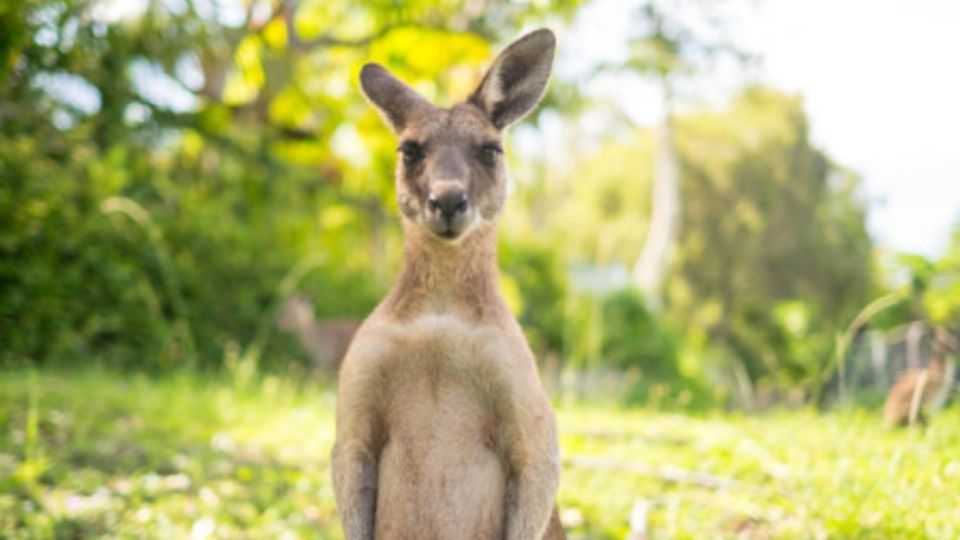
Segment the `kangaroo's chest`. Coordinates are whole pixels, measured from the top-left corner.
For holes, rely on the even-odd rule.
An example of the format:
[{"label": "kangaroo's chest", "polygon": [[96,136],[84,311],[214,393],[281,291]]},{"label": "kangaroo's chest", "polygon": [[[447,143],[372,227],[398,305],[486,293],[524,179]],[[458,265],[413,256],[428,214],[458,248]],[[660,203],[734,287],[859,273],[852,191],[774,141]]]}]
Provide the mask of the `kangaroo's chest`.
[{"label": "kangaroo's chest", "polygon": [[387,324],[379,335],[384,336],[388,353],[381,366],[384,409],[390,437],[412,438],[420,441],[441,443],[446,437],[457,439],[483,437],[485,433],[495,429],[495,406],[506,398],[511,367],[515,362],[515,350],[518,346],[510,332],[495,324],[479,324],[451,315],[426,315],[406,321]]}]

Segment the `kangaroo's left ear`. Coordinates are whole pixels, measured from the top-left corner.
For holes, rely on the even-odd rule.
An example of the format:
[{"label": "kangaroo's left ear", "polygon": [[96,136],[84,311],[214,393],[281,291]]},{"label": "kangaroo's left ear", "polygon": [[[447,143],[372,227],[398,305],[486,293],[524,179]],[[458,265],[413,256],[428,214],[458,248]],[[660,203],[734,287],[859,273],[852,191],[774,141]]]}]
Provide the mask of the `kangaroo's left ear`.
[{"label": "kangaroo's left ear", "polygon": [[524,36],[513,43],[498,56],[468,101],[485,111],[494,125],[501,130],[520,119],[532,109],[541,99],[551,72],[556,42],[553,32],[548,29],[540,29]]}]

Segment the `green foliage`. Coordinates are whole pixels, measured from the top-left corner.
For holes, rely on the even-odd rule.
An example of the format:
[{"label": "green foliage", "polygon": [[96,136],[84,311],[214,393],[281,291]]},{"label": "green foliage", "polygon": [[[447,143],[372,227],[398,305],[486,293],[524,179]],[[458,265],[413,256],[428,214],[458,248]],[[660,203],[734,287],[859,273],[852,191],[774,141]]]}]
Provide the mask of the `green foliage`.
[{"label": "green foliage", "polygon": [[933,259],[914,254],[901,254],[896,257],[893,265],[896,276],[890,280],[901,283],[894,291],[904,299],[891,309],[877,317],[875,325],[882,328],[891,328],[917,321],[923,321],[933,326],[939,326],[956,332],[960,327],[960,224],[959,222],[944,255],[937,259]]},{"label": "green foliage", "polygon": [[[342,538],[328,470],[333,434],[333,396],[330,389],[279,377],[202,377],[190,374],[149,378],[87,369],[60,373],[8,371],[0,376],[0,537],[32,539],[114,536],[144,538],[276,538]],[[653,538],[955,538],[960,532],[955,516],[955,483],[960,480],[956,408],[934,417],[928,431],[883,431],[880,416],[851,410],[817,417],[810,411],[779,412],[756,417],[716,414],[702,418],[609,408],[562,405],[557,408],[564,466],[558,503],[571,536],[598,540],[624,538],[635,502],[646,502],[648,531]]]},{"label": "green foliage", "polygon": [[[610,323],[591,299],[567,298],[564,352],[570,361],[623,367],[627,364],[607,354],[619,355],[622,345],[600,346],[602,340],[626,340],[642,335],[649,348],[629,353],[649,365],[661,366],[653,376],[677,384],[675,373],[713,387],[737,390],[746,405],[760,392],[781,398],[798,387],[801,395],[811,390],[833,351],[835,338],[874,292],[872,244],[865,228],[866,205],[859,198],[857,178],[834,163],[810,142],[805,115],[800,100],[768,88],[745,89],[726,109],[674,116],[675,142],[680,163],[681,217],[678,239],[664,293],[664,305],[650,318],[640,316],[626,323]],[[574,161],[567,172],[549,170],[542,178],[519,185],[512,222],[510,232],[549,239],[566,265],[634,266],[646,239],[656,150],[651,130],[635,129],[600,144],[596,150]]]},{"label": "green foliage", "polygon": [[808,383],[829,356],[833,338],[866,301],[872,289],[872,245],[866,230],[864,203],[857,197],[858,178],[831,164],[828,157],[810,144],[806,119],[799,100],[768,89],[756,88],[745,91],[727,111],[680,117],[677,123],[678,150],[682,166],[682,198],[684,206],[676,272],[668,286],[668,302],[677,314],[707,328],[718,344],[730,348],[754,382],[769,378],[773,384]]},{"label": "green foliage", "polygon": [[946,254],[933,265],[931,280],[924,291],[922,301],[929,318],[934,324],[948,327],[955,330],[960,329],[960,222],[958,222]]},{"label": "green foliage", "polygon": [[600,264],[615,262],[631,265],[642,247],[647,231],[650,205],[654,150],[651,136],[647,130],[637,130],[626,140],[612,140],[581,161],[569,180],[569,189],[558,196],[557,209],[550,214],[549,224],[558,242],[562,242],[567,257],[575,261],[594,261]]},{"label": "green foliage", "polygon": [[461,99],[480,76],[476,65],[488,57],[497,30],[518,28],[528,19],[571,14],[575,1],[519,8],[504,2],[448,2],[362,3],[311,1],[250,5],[246,12],[230,13],[215,4],[152,2],[138,3],[46,0],[6,3],[0,8],[0,333],[2,364],[95,363],[162,370],[178,366],[219,368],[230,347],[248,348],[255,336],[266,341],[265,365],[290,357],[283,341],[269,339],[281,282],[301,261],[319,259],[295,286],[315,299],[320,315],[363,317],[383,292],[399,259],[399,234],[392,192],[393,140],[354,85],[361,63],[373,59],[387,64],[431,97],[446,101]]},{"label": "green foliage", "polygon": [[[400,258],[400,234],[392,184],[395,140],[354,85],[362,62],[381,61],[431,99],[450,104],[472,90],[495,44],[525,26],[547,21],[555,25],[574,13],[579,1],[521,4],[500,1],[280,2],[234,13],[186,2],[106,3],[75,0],[7,1],[0,10],[0,344],[1,364],[96,363],[164,371],[178,366],[216,370],[233,350],[257,354],[264,367],[281,369],[296,346],[271,332],[280,297],[296,288],[314,300],[319,315],[363,317],[383,293]],[[680,160],[682,224],[662,305],[648,305],[628,291],[606,300],[583,294],[568,281],[573,266],[632,268],[647,236],[655,145],[649,129],[632,128],[555,163],[512,158],[517,180],[503,226],[503,286],[538,356],[579,368],[622,369],[684,389],[689,381],[708,388],[807,386],[828,362],[836,336],[876,289],[857,178],[810,144],[802,102],[771,89],[751,88],[722,110],[675,116],[675,142]],[[663,78],[685,74],[701,57],[729,53],[714,36],[688,34],[664,5],[641,8],[628,70]],[[931,279],[915,304],[941,321],[955,320],[955,280]],[[558,79],[542,109],[570,120],[584,103],[575,85]],[[544,130],[537,115],[523,129]]]},{"label": "green foliage", "polygon": [[524,329],[533,349],[542,353],[562,351],[564,346],[564,325],[565,321],[564,300],[568,294],[566,278],[562,264],[555,249],[547,244],[533,240],[523,240],[513,235],[501,243],[499,258],[504,275],[518,286],[511,288],[519,293],[518,304],[516,311],[519,322]]},{"label": "green foliage", "polygon": [[602,307],[603,312],[604,336],[601,356],[607,364],[624,370],[635,369],[652,380],[667,381],[673,380],[679,376],[676,361],[678,337],[668,329],[663,327],[662,323],[648,308],[641,295],[632,289],[626,289],[617,292],[604,300]]}]

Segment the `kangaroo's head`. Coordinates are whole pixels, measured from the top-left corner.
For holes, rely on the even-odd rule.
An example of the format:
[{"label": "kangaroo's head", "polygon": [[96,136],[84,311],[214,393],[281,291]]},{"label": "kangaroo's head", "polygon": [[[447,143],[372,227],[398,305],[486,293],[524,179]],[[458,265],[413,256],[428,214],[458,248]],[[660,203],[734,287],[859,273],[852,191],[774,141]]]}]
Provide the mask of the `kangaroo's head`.
[{"label": "kangaroo's head", "polygon": [[435,106],[378,64],[364,65],[360,75],[363,91],[393,129],[399,140],[396,179],[398,204],[404,218],[439,239],[454,242],[466,236],[482,222],[495,220],[502,208],[506,193],[506,176],[502,143],[503,131],[530,111],[541,99],[550,74],[556,39],[551,31],[543,29],[531,33],[514,42],[497,57],[477,88],[465,102],[446,108]]}]

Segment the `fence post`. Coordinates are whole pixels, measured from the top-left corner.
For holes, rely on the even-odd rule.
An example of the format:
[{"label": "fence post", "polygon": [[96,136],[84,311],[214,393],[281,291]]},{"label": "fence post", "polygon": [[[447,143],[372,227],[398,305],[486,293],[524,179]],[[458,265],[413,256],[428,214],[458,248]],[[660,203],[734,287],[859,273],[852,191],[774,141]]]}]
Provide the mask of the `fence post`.
[{"label": "fence post", "polygon": [[924,330],[922,321],[914,321],[909,327],[906,335],[907,343],[907,361],[908,369],[913,370],[920,368],[919,350],[920,342],[923,336]]},{"label": "fence post", "polygon": [[887,361],[888,355],[886,335],[878,331],[870,331],[871,357],[874,372],[874,385],[877,390],[882,391],[886,391],[889,385],[888,376]]}]

